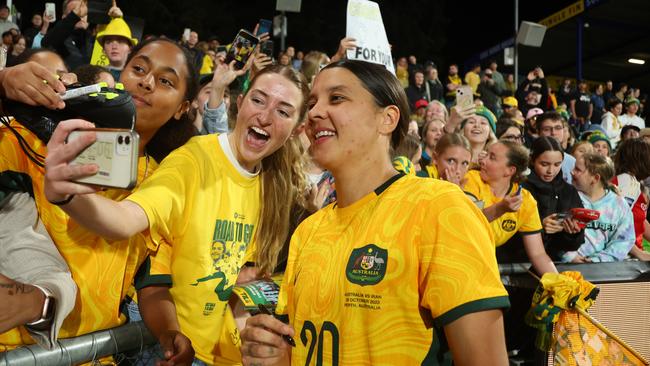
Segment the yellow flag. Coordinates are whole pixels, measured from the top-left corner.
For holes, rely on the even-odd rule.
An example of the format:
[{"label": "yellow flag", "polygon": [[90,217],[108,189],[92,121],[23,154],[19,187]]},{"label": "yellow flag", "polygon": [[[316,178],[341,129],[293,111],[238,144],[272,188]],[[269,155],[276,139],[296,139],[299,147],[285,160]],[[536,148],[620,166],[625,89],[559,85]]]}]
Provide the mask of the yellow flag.
[{"label": "yellow flag", "polygon": [[[94,65],[103,66],[109,66],[109,60],[105,53],[104,54],[103,48],[95,38],[90,64]],[[101,32],[105,29],[107,25],[98,25],[97,33]]]},{"label": "yellow flag", "polygon": [[554,366],[637,366],[648,365],[645,361],[634,355],[613,338],[607,335],[588,319],[575,311],[563,310],[555,326],[554,335],[554,340],[552,348],[554,355]]}]

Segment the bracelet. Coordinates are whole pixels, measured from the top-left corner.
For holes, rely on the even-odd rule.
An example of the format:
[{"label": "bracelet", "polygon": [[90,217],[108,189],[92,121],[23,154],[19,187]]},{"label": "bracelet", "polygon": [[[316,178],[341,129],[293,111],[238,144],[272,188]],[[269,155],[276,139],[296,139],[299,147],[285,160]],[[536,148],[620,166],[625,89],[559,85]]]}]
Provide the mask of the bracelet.
[{"label": "bracelet", "polygon": [[50,203],[57,206],[62,206],[67,204],[73,199],[75,195],[74,194],[70,194],[66,199],[59,201],[47,201]]}]

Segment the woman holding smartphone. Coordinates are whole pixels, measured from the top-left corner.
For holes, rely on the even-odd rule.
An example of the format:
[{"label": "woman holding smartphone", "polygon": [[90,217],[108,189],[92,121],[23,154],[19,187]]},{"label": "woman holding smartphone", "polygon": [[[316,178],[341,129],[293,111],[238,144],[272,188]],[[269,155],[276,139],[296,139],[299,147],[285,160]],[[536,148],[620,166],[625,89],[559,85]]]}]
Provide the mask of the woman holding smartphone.
[{"label": "woman holding smartphone", "polygon": [[564,228],[572,219],[567,215],[572,208],[583,208],[582,203],[577,191],[573,186],[565,182],[561,173],[561,169],[564,153],[557,139],[542,136],[535,140],[531,147],[531,173],[522,184],[524,188],[530,192],[537,202],[538,211],[544,230],[542,235],[546,250],[550,257],[559,261],[561,252],[576,250],[584,241],[584,235],[582,231],[575,233],[570,233]]},{"label": "woman holding smartphone", "polygon": [[62,122],[56,129],[48,146],[47,169],[44,192],[51,201],[68,199],[73,194],[77,194],[64,208],[75,221],[107,238],[124,239],[145,231],[150,236],[149,249],[157,252],[139,272],[139,303],[142,316],[152,333],[159,338],[168,361],[177,363],[177,345],[187,346],[181,331],[190,338],[200,361],[207,364],[218,363],[220,355],[216,347],[223,330],[224,315],[229,298],[241,267],[248,261],[255,261],[261,273],[271,273],[288,232],[290,209],[305,189],[297,137],[289,139],[306,113],[307,84],[304,78],[290,67],[268,67],[256,75],[245,95],[239,96],[236,128],[230,134],[198,136],[170,154],[142,185],[122,201],[111,200],[94,193],[94,188],[72,182],[72,180],[95,173],[97,168],[93,165],[72,166],[69,161],[95,139],[92,133],[64,145],[65,137],[74,129],[89,126],[87,122],[76,120]]},{"label": "woman holding smartphone", "polygon": [[[45,169],[36,162],[40,159],[31,160],[22,148],[17,136],[7,128],[0,128],[0,171],[9,170],[28,174],[31,178],[35,199],[40,217],[66,262],[79,289],[75,307],[63,324],[59,334],[60,338],[68,338],[122,325],[127,319],[120,313],[120,307],[131,286],[137,269],[148,255],[145,235],[133,236],[127,240],[108,240],[82,227],[57,206],[50,203],[45,196],[43,186]],[[134,48],[120,80],[135,100],[137,122],[135,127],[141,138],[138,178],[138,184],[146,177],[152,175],[157,165],[156,160],[161,159],[173,149],[183,144],[194,133],[187,111],[197,92],[198,79],[187,52],[172,41],[164,39],[151,39]],[[26,64],[15,66],[23,72],[14,75],[12,68],[3,71],[3,85],[10,98],[41,105],[62,108],[63,104],[58,94],[41,88],[61,88],[58,81],[52,81],[53,75],[66,70],[61,58],[51,51],[41,51],[29,57]],[[33,133],[15,120],[10,124],[32,150],[42,156],[49,155],[45,144]],[[15,329],[0,335],[0,343],[11,346],[19,346],[29,342],[28,336],[23,330]],[[120,201],[130,193],[121,189],[109,189],[98,193],[107,198]],[[35,62],[41,63],[48,68],[44,74]],[[37,86],[30,80],[36,77]],[[38,89],[42,95],[34,94]]]},{"label": "woman holding smartphone", "polygon": [[[322,209],[302,222],[292,237],[287,267],[276,312],[288,315],[290,327],[267,314],[251,317],[242,333],[244,365],[285,364],[302,365],[312,363],[351,365],[380,364],[420,364],[437,355],[428,353],[438,344],[431,326],[444,333],[457,365],[474,364],[507,365],[501,308],[508,306],[506,293],[499,279],[487,222],[480,212],[455,185],[440,180],[419,178],[397,173],[391,164],[390,149],[400,143],[406,134],[408,123],[408,101],[399,81],[382,66],[359,61],[343,60],[328,65],[316,76],[309,100],[310,111],[306,131],[312,144],[310,150],[315,161],[336,178],[337,202]],[[295,334],[297,346],[293,348],[281,337]]]}]

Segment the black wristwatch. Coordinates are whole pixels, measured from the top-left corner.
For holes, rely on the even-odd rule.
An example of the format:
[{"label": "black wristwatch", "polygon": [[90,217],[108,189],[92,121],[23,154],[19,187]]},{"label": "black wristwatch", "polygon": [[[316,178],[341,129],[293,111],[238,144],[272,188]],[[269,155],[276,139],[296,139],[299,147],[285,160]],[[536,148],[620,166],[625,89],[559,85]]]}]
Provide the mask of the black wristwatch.
[{"label": "black wristwatch", "polygon": [[45,295],[45,299],[43,305],[40,318],[33,322],[24,324],[28,327],[35,330],[44,330],[49,328],[54,317],[55,299],[49,290],[37,285],[32,285],[41,291]]}]

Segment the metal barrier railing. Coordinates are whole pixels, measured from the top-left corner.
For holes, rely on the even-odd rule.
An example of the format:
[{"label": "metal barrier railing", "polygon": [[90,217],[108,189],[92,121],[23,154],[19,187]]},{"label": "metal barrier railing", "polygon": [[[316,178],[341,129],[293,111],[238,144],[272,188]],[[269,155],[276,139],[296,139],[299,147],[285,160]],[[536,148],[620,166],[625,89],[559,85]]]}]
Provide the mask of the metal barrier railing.
[{"label": "metal barrier railing", "polygon": [[[15,366],[56,365],[74,365],[91,362],[112,355],[125,353],[138,354],[143,350],[149,350],[158,342],[148,330],[142,321],[130,323],[114,328],[69,339],[61,339],[53,350],[47,350],[37,345],[25,346],[6,352],[0,352],[0,366],[8,365]],[[638,281],[650,281],[650,262],[627,261],[623,262],[590,264],[556,264],[559,271],[570,270],[577,270],[582,272],[588,280],[603,282]],[[525,275],[531,263],[519,263],[505,264],[501,263],[499,269],[504,285],[518,285],[522,283],[521,278],[530,282],[537,282],[530,276]]]},{"label": "metal barrier railing", "polygon": [[142,321],[129,323],[112,329],[100,331],[69,339],[60,339],[54,349],[48,350],[36,345],[24,346],[8,352],[0,352],[0,366],[8,365],[13,366],[60,365],[76,365],[93,361],[105,357],[124,352],[143,350],[157,342]]}]

